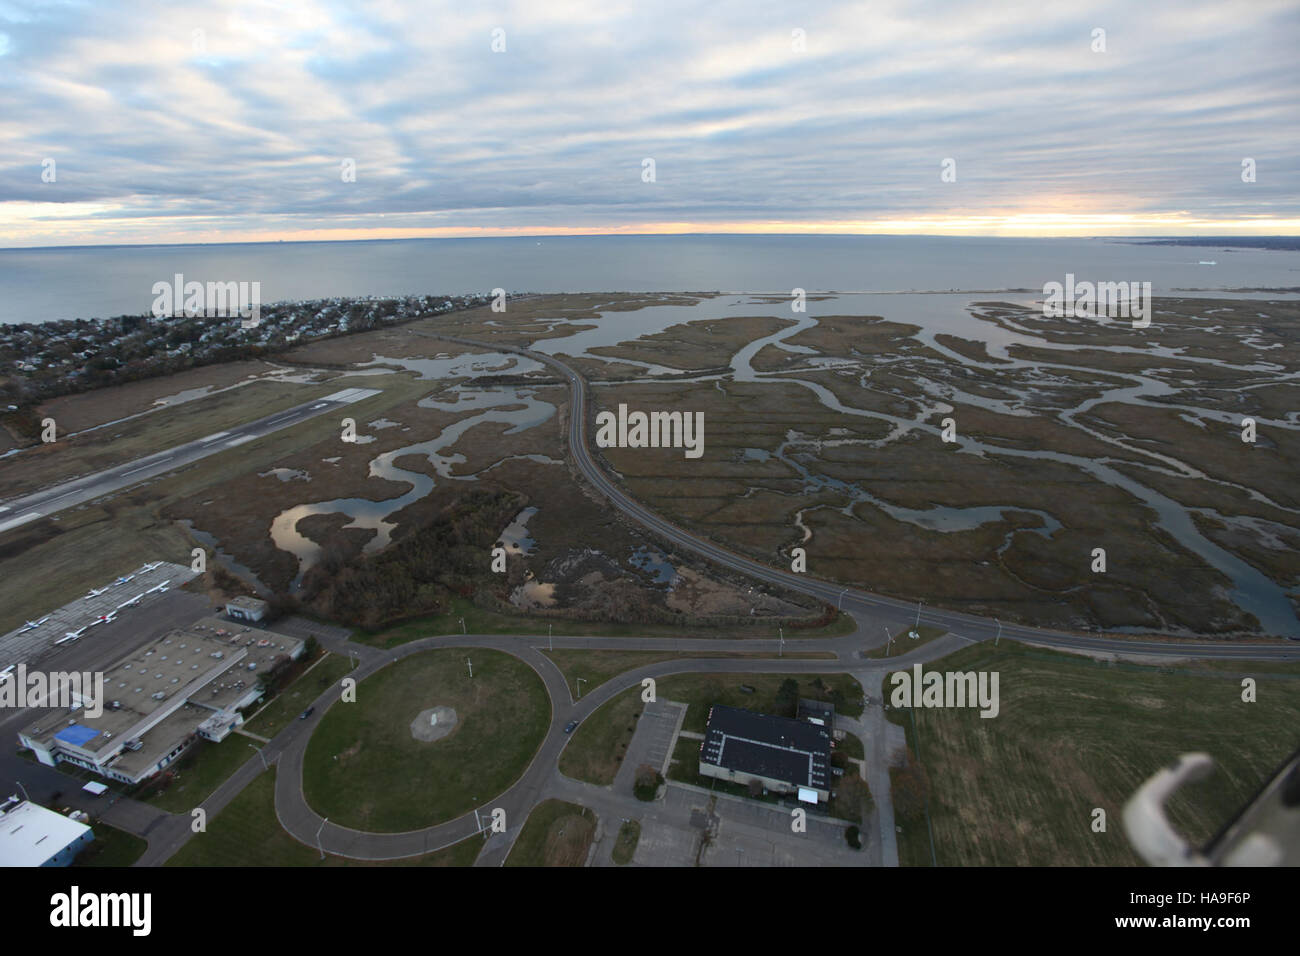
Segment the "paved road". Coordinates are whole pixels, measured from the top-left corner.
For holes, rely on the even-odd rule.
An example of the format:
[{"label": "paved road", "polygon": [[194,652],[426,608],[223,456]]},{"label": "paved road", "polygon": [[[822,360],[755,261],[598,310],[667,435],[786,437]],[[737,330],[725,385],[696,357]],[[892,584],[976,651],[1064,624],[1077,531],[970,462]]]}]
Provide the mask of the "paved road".
[{"label": "paved road", "polygon": [[351,388],[294,407],[237,427],[224,431],[111,468],[23,496],[0,502],[0,532],[23,525],[40,518],[117,491],[166,472],[314,418],[377,394],[378,390]]},{"label": "paved road", "polygon": [[[919,620],[948,629],[952,634],[887,661],[862,660],[862,652],[885,643],[885,632],[895,633],[916,621],[916,605],[857,589],[769,567],[679,529],[626,495],[592,458],[586,443],[586,383],[578,373],[552,357],[513,347],[439,335],[473,347],[514,352],[546,364],[564,374],[572,387],[569,445],[576,467],[622,512],[670,542],[738,572],[833,603],[854,617],[858,629],[850,636],[786,642],[800,650],[830,650],[836,660],[702,658],[665,661],[621,674],[574,701],[559,669],[537,649],[549,641],[541,636],[468,635],[422,639],[390,651],[352,644],[330,634],[321,641],[332,649],[351,654],[361,662],[351,676],[359,680],[398,659],[435,647],[493,648],[517,655],[537,671],[550,695],[553,716],[546,736],[524,775],[503,795],[484,804],[479,813],[501,807],[507,811],[507,833],[488,835],[479,865],[502,863],[532,807],[554,788],[559,755],[570,738],[561,729],[571,719],[583,720],[610,698],[645,678],[682,673],[851,673],[871,695],[887,671],[940,657],[965,643],[1004,637],[1041,646],[1111,652],[1121,656],[1258,660],[1297,659],[1300,645],[1283,641],[1251,643],[1119,639],[1008,625],[971,615],[924,608]],[[262,759],[280,764],[276,788],[276,813],[284,829],[303,843],[337,854],[372,861],[424,854],[483,832],[484,821],[471,814],[437,826],[396,834],[365,833],[329,823],[308,806],[301,789],[303,757],[312,730],[340,694],[337,684],[318,697],[312,719],[292,722],[203,804],[210,818],[264,769]],[[556,637],[554,647],[697,651],[778,650],[774,640],[593,638]],[[886,731],[870,710],[863,720],[867,732],[865,769],[879,808],[879,826],[883,832],[892,818],[888,805]],[[157,865],[191,838],[187,816],[150,817],[151,846],[139,865]],[[289,424],[273,416],[259,423],[272,429]],[[229,434],[249,440],[258,435],[240,430]],[[211,436],[197,445],[212,444],[228,436]],[[892,842],[892,833],[881,833],[881,842]],[[176,467],[170,459],[159,466]]]},{"label": "paved road", "polygon": [[[1129,651],[1138,648],[1151,655],[1219,659],[1274,660],[1300,659],[1300,642],[1281,641],[1262,643],[1187,641],[1134,641],[1009,624],[1003,625],[988,618],[948,610],[920,607],[913,603],[767,566],[684,530],[632,499],[592,457],[587,441],[587,383],[580,373],[556,358],[527,349],[444,335],[445,340],[480,348],[512,352],[540,362],[562,373],[570,383],[572,394],[568,448],[580,473],[621,512],[676,546],[758,580],[816,597],[852,614],[861,626],[878,622],[883,626],[917,622],[931,624],[973,640],[986,640],[1001,636],[1045,646],[1106,651]],[[884,630],[878,630],[879,638],[872,646],[885,643]]]}]

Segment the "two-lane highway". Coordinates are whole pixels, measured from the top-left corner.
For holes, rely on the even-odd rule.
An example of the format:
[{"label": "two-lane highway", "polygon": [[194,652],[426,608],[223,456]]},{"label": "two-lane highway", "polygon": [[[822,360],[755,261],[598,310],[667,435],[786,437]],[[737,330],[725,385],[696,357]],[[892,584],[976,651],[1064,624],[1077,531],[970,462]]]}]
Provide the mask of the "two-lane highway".
[{"label": "two-lane highway", "polygon": [[[861,624],[869,622],[878,630],[868,630],[868,640],[881,645],[886,641],[881,625],[890,627],[915,621],[916,604],[765,565],[685,531],[634,500],[593,460],[587,442],[587,382],[576,370],[552,356],[509,345],[445,336],[447,340],[478,348],[510,352],[539,361],[563,374],[573,390],[568,443],[575,463],[583,476],[622,512],[667,541],[723,566],[765,582],[821,599],[853,615]],[[970,614],[934,608],[923,608],[919,619],[975,641],[991,640],[999,636],[1051,647],[1187,658],[1254,660],[1292,660],[1300,658],[1300,643],[1283,641],[1235,642],[1184,640],[1141,640],[1087,635],[1011,624],[1000,625],[992,619]]]}]

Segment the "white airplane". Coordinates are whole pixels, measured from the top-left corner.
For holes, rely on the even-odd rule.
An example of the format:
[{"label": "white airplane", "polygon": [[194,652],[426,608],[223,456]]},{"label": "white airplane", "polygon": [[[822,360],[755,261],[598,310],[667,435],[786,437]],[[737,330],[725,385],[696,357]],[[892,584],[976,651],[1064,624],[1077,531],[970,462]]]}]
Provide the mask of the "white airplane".
[{"label": "white airplane", "polygon": [[145,593],[142,592],[126,602],[120,605],[115,609],[114,613],[124,608],[138,606]]},{"label": "white airplane", "polygon": [[114,586],[123,584],[127,583],[132,580],[135,576],[133,573],[132,575],[119,577],[114,583]]},{"label": "white airplane", "polygon": [[87,598],[94,596],[98,596],[106,592],[109,589],[106,587],[101,589],[97,589],[91,588],[88,594]]},{"label": "white airplane", "polygon": [[74,640],[80,637],[87,629],[88,625],[73,631],[67,632],[65,635],[65,639],[70,639]]},{"label": "white airplane", "polygon": [[145,564],[138,573],[142,573],[151,571],[161,566],[163,562],[159,561],[151,564]]},{"label": "white airplane", "polygon": [[37,628],[38,627],[50,619],[48,615],[47,617],[43,618],[38,621],[27,620],[25,627],[21,630],[25,631]]},{"label": "white airplane", "polygon": [[105,615],[102,615],[91,624],[110,623],[116,618],[117,611],[115,610]]},{"label": "white airplane", "polygon": [[147,594],[157,592],[163,592],[167,590],[167,586],[170,582],[169,578],[153,588],[150,589],[144,593]]}]

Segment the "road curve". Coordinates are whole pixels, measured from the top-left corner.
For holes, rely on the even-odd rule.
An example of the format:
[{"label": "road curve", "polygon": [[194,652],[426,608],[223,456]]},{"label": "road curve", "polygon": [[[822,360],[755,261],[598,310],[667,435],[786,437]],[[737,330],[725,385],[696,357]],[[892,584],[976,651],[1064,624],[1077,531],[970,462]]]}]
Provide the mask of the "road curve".
[{"label": "road curve", "polygon": [[[867,621],[888,626],[917,621],[937,625],[972,640],[981,641],[1002,637],[1049,647],[1184,658],[1254,660],[1300,660],[1300,642],[1280,640],[1256,642],[1221,642],[1177,640],[1131,640],[1087,635],[1021,625],[999,624],[995,619],[935,608],[919,608],[914,603],[767,566],[686,531],[632,499],[593,459],[587,441],[587,383],[580,373],[555,357],[524,348],[448,335],[428,336],[480,349],[508,352],[535,360],[561,373],[569,381],[572,395],[568,442],[571,455],[581,474],[621,512],[675,545],[739,573],[831,603],[855,617],[861,633]],[[885,643],[883,632],[877,641],[872,631],[868,636],[868,646]]]}]

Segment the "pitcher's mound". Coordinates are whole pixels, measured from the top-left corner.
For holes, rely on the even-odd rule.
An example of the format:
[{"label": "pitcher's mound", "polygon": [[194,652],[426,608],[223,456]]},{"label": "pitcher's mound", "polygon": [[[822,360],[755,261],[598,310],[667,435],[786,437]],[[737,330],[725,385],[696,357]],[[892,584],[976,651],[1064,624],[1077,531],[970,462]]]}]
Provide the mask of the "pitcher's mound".
[{"label": "pitcher's mound", "polygon": [[430,742],[438,740],[450,734],[456,726],[458,718],[454,709],[446,706],[437,706],[422,711],[412,722],[410,726],[412,736],[417,740],[423,742]]}]

